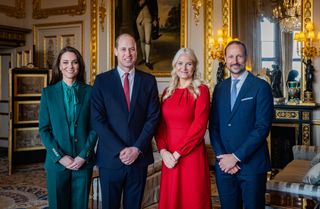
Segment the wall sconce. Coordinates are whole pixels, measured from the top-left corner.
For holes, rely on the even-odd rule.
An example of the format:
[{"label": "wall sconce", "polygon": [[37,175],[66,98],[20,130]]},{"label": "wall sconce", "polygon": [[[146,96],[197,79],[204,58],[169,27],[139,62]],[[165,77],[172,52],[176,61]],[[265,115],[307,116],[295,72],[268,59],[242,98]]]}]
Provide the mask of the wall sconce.
[{"label": "wall sconce", "polygon": [[305,32],[301,31],[294,34],[294,38],[297,42],[297,52],[298,54],[301,58],[306,67],[305,76],[305,81],[306,87],[304,93],[304,102],[309,102],[314,103],[312,83],[314,75],[313,76],[314,69],[311,58],[314,57],[319,56],[319,52],[316,46],[317,46],[318,43],[320,39],[320,32],[317,33],[317,37],[315,34],[316,34],[314,30],[314,25],[311,21],[306,24],[306,30]]},{"label": "wall sconce", "polygon": [[192,0],[192,7],[194,15],[195,24],[198,25],[199,21],[200,11],[200,9],[202,5],[202,0]]},{"label": "wall sconce", "polygon": [[232,39],[232,37],[228,36],[227,32],[222,29],[218,29],[217,34],[217,38],[215,39],[213,35],[209,38],[209,43],[210,59],[214,60],[218,60],[219,64],[217,72],[217,83],[219,83],[224,80],[224,71],[225,67],[224,54],[224,50],[226,46],[229,42],[233,40],[238,40],[236,39]]}]

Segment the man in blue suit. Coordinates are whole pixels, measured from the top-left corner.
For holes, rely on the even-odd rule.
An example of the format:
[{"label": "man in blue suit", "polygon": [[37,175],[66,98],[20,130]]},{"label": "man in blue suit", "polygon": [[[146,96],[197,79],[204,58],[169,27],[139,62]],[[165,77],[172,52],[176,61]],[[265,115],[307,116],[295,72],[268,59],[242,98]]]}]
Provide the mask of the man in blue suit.
[{"label": "man in blue suit", "polygon": [[270,162],[266,138],[269,132],[273,115],[273,100],[271,88],[269,84],[253,75],[245,69],[247,54],[246,46],[241,41],[232,41],[225,47],[225,59],[226,65],[231,74],[230,78],[216,85],[213,96],[209,127],[211,143],[217,158],[217,162],[215,166],[217,186],[222,209],[260,209],[264,209],[267,172],[270,170]]},{"label": "man in blue suit", "polygon": [[99,137],[97,152],[97,164],[99,168],[100,179],[102,195],[102,209],[119,209],[121,204],[121,196],[123,197],[123,209],[140,209],[146,180],[147,170],[147,166],[153,162],[153,157],[151,143],[160,115],[157,84],[154,76],[135,69],[135,63],[137,59],[137,49],[135,40],[130,34],[122,34],[117,38],[114,51],[117,58],[118,64],[116,68],[101,74],[97,76],[93,87],[91,100],[92,118],[93,126]]}]

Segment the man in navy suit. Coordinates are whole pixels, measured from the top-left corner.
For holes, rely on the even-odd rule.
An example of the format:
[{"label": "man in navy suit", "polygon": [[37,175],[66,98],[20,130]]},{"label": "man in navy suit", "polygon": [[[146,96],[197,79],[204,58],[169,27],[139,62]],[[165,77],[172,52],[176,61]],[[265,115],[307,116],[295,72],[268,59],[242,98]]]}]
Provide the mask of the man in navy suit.
[{"label": "man in navy suit", "polygon": [[130,34],[122,34],[117,38],[114,52],[117,57],[118,65],[116,68],[101,74],[97,76],[93,87],[91,99],[92,123],[99,137],[97,152],[97,164],[99,168],[100,179],[102,195],[102,209],[119,209],[121,204],[121,196],[123,197],[123,209],[140,209],[146,180],[147,170],[147,166],[153,162],[153,157],[151,143],[160,115],[157,84],[154,76],[135,69],[135,63],[137,59],[137,49],[135,40]]},{"label": "man in navy suit", "polygon": [[246,46],[241,41],[232,41],[225,47],[225,59],[226,65],[231,74],[230,78],[216,85],[213,96],[209,127],[211,143],[217,158],[217,162],[215,166],[217,186],[222,209],[260,209],[264,209],[267,172],[270,170],[270,161],[266,138],[269,132],[273,115],[273,100],[271,88],[269,84],[253,75],[245,69],[247,54]]}]

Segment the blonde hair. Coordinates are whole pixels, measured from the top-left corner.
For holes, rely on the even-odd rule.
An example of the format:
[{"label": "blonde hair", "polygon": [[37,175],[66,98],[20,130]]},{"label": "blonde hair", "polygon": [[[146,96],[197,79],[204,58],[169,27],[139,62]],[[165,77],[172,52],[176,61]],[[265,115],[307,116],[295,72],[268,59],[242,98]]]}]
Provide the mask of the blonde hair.
[{"label": "blonde hair", "polygon": [[182,48],[178,50],[173,59],[172,64],[171,79],[167,88],[164,93],[165,94],[163,97],[163,101],[168,98],[173,94],[179,83],[179,78],[176,72],[176,68],[175,67],[181,55],[188,55],[191,59],[195,67],[191,84],[188,86],[188,90],[192,93],[195,99],[200,95],[200,92],[199,87],[203,84],[207,85],[206,84],[206,82],[201,79],[201,75],[198,69],[198,60],[194,52],[191,48]]}]

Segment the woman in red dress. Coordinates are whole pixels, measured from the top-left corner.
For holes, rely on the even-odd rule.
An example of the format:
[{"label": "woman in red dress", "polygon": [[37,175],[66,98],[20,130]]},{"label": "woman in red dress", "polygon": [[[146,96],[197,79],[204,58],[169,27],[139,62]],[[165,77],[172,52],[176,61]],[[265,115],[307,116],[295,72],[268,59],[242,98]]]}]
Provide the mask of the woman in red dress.
[{"label": "woman in red dress", "polygon": [[162,97],[161,114],[161,121],[156,136],[157,145],[163,160],[160,189],[159,209],[211,209],[210,178],[207,156],[204,137],[207,127],[209,113],[210,99],[208,88],[200,78],[200,74],[197,69],[198,61],[192,49],[186,48],[182,48],[176,54],[172,62],[173,69],[171,73],[172,77],[168,87],[165,90]]}]

